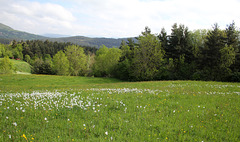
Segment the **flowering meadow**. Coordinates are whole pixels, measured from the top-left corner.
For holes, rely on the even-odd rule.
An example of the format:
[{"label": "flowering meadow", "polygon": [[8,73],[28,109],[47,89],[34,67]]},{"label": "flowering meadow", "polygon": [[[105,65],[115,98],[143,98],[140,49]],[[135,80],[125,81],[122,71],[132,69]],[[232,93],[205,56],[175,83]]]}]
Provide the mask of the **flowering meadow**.
[{"label": "flowering meadow", "polygon": [[[132,83],[122,82],[111,82],[100,83],[91,78],[91,83],[86,83],[90,80],[78,78],[82,83],[65,82],[57,85],[51,88],[53,82],[59,79],[57,76],[50,79],[46,84],[42,85],[41,80],[49,76],[41,76],[40,78],[30,75],[36,81],[40,84],[31,84],[32,79],[24,80],[25,84],[19,85],[15,89],[12,81],[20,80],[27,75],[19,75],[17,76],[0,76],[0,141],[13,141],[42,142],[51,141],[49,142],[62,141],[66,142],[75,141],[195,141],[199,142],[206,141],[240,141],[240,83],[203,82],[191,81],[173,81],[139,82]],[[8,83],[2,81],[9,78]]]}]

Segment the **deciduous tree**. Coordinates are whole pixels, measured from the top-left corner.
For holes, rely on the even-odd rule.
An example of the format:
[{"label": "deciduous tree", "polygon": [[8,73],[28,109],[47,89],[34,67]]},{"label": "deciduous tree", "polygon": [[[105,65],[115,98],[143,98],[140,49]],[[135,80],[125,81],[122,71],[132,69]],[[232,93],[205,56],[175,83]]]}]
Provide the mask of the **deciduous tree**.
[{"label": "deciduous tree", "polygon": [[84,49],[75,45],[70,45],[72,46],[67,46],[66,49],[66,55],[69,61],[69,72],[70,74],[75,76],[79,75],[83,75],[87,68],[86,64],[87,66],[87,58],[84,52]]},{"label": "deciduous tree", "polygon": [[121,50],[117,48],[110,48],[110,49],[103,45],[96,53],[95,59],[94,70],[94,74],[97,76],[109,76],[113,75],[113,72],[116,67],[117,64],[120,59],[121,55]]},{"label": "deciduous tree", "polygon": [[0,74],[8,74],[12,73],[14,69],[13,64],[10,60],[8,56],[5,56],[4,58],[0,60]]},{"label": "deciduous tree", "polygon": [[69,75],[69,62],[66,55],[65,54],[62,50],[58,52],[56,53],[58,54],[54,55],[53,60],[53,69],[57,75]]}]

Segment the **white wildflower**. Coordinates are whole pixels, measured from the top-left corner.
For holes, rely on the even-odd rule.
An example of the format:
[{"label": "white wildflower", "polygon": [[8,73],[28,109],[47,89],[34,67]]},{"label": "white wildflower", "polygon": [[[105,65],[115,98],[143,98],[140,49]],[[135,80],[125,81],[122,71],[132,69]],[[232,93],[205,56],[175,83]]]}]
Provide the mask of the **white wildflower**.
[{"label": "white wildflower", "polygon": [[13,126],[17,126],[17,123],[15,122],[11,124],[15,125]]},{"label": "white wildflower", "polygon": [[105,134],[108,135],[108,132],[106,130]]}]

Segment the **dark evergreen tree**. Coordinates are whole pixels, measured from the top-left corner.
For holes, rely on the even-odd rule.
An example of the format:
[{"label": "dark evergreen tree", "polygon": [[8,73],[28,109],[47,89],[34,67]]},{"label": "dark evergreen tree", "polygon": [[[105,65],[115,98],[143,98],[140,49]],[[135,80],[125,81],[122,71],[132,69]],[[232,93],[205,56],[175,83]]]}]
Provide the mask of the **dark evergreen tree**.
[{"label": "dark evergreen tree", "polygon": [[166,57],[170,56],[168,54],[169,52],[168,51],[169,37],[167,34],[166,30],[163,28],[162,29],[159,35],[158,36],[159,39],[161,43],[161,45],[166,52]]},{"label": "dark evergreen tree", "polygon": [[209,31],[206,38],[205,47],[203,50],[203,56],[201,62],[201,66],[204,73],[203,74],[205,75],[203,75],[206,80],[221,80],[220,71],[221,73],[221,67],[220,69],[221,63],[221,55],[220,50],[224,48],[226,43],[226,37],[224,31],[220,30],[218,24],[216,24],[213,26],[213,30]]},{"label": "dark evergreen tree", "polygon": [[232,69],[232,71],[236,72],[240,72],[240,38],[239,40],[240,36],[240,35],[239,31],[237,31],[235,26],[235,22],[232,22],[231,24],[227,26],[226,30],[225,30],[227,38],[226,39],[226,44],[227,44],[229,48],[230,46],[234,48],[235,54],[235,60],[234,64],[232,64],[230,68]]},{"label": "dark evergreen tree", "polygon": [[134,80],[154,80],[158,74],[162,65],[163,61],[164,53],[165,53],[162,47],[161,48],[161,44],[157,37],[155,35],[151,34],[151,30],[147,27],[146,27],[144,32],[137,38],[138,40],[138,45],[135,49],[134,47],[134,56],[132,60],[131,71],[130,76],[132,76]]},{"label": "dark evergreen tree", "polygon": [[190,31],[189,33],[188,28],[183,25],[176,26],[178,25],[176,24],[175,23],[172,27],[172,32],[169,38],[169,44],[166,51],[169,52],[168,55],[169,58],[177,59],[179,60],[181,56],[184,56],[185,58],[185,62],[190,63],[193,57],[191,49],[192,49],[192,45],[190,41]]}]

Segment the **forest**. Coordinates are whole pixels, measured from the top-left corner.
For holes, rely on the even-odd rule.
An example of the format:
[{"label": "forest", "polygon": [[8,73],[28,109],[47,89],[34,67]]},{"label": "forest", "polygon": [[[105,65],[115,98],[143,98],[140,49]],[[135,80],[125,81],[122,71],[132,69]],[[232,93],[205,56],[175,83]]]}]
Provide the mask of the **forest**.
[{"label": "forest", "polygon": [[144,30],[136,39],[129,38],[126,42],[123,40],[119,48],[109,48],[103,45],[98,49],[94,47],[80,46],[69,43],[61,43],[49,41],[33,40],[29,41],[13,41],[9,44],[0,44],[0,58],[5,58],[0,61],[0,74],[13,72],[13,68],[9,61],[11,59],[23,60],[29,63],[32,67],[32,73],[37,74],[65,75],[78,76],[113,77],[128,81],[172,80],[190,80],[221,81],[240,82],[240,33],[233,21],[223,30],[215,23],[210,30],[202,29],[191,31],[184,25],[173,24],[170,35],[166,31],[163,27],[159,34],[153,34],[148,26]]}]

